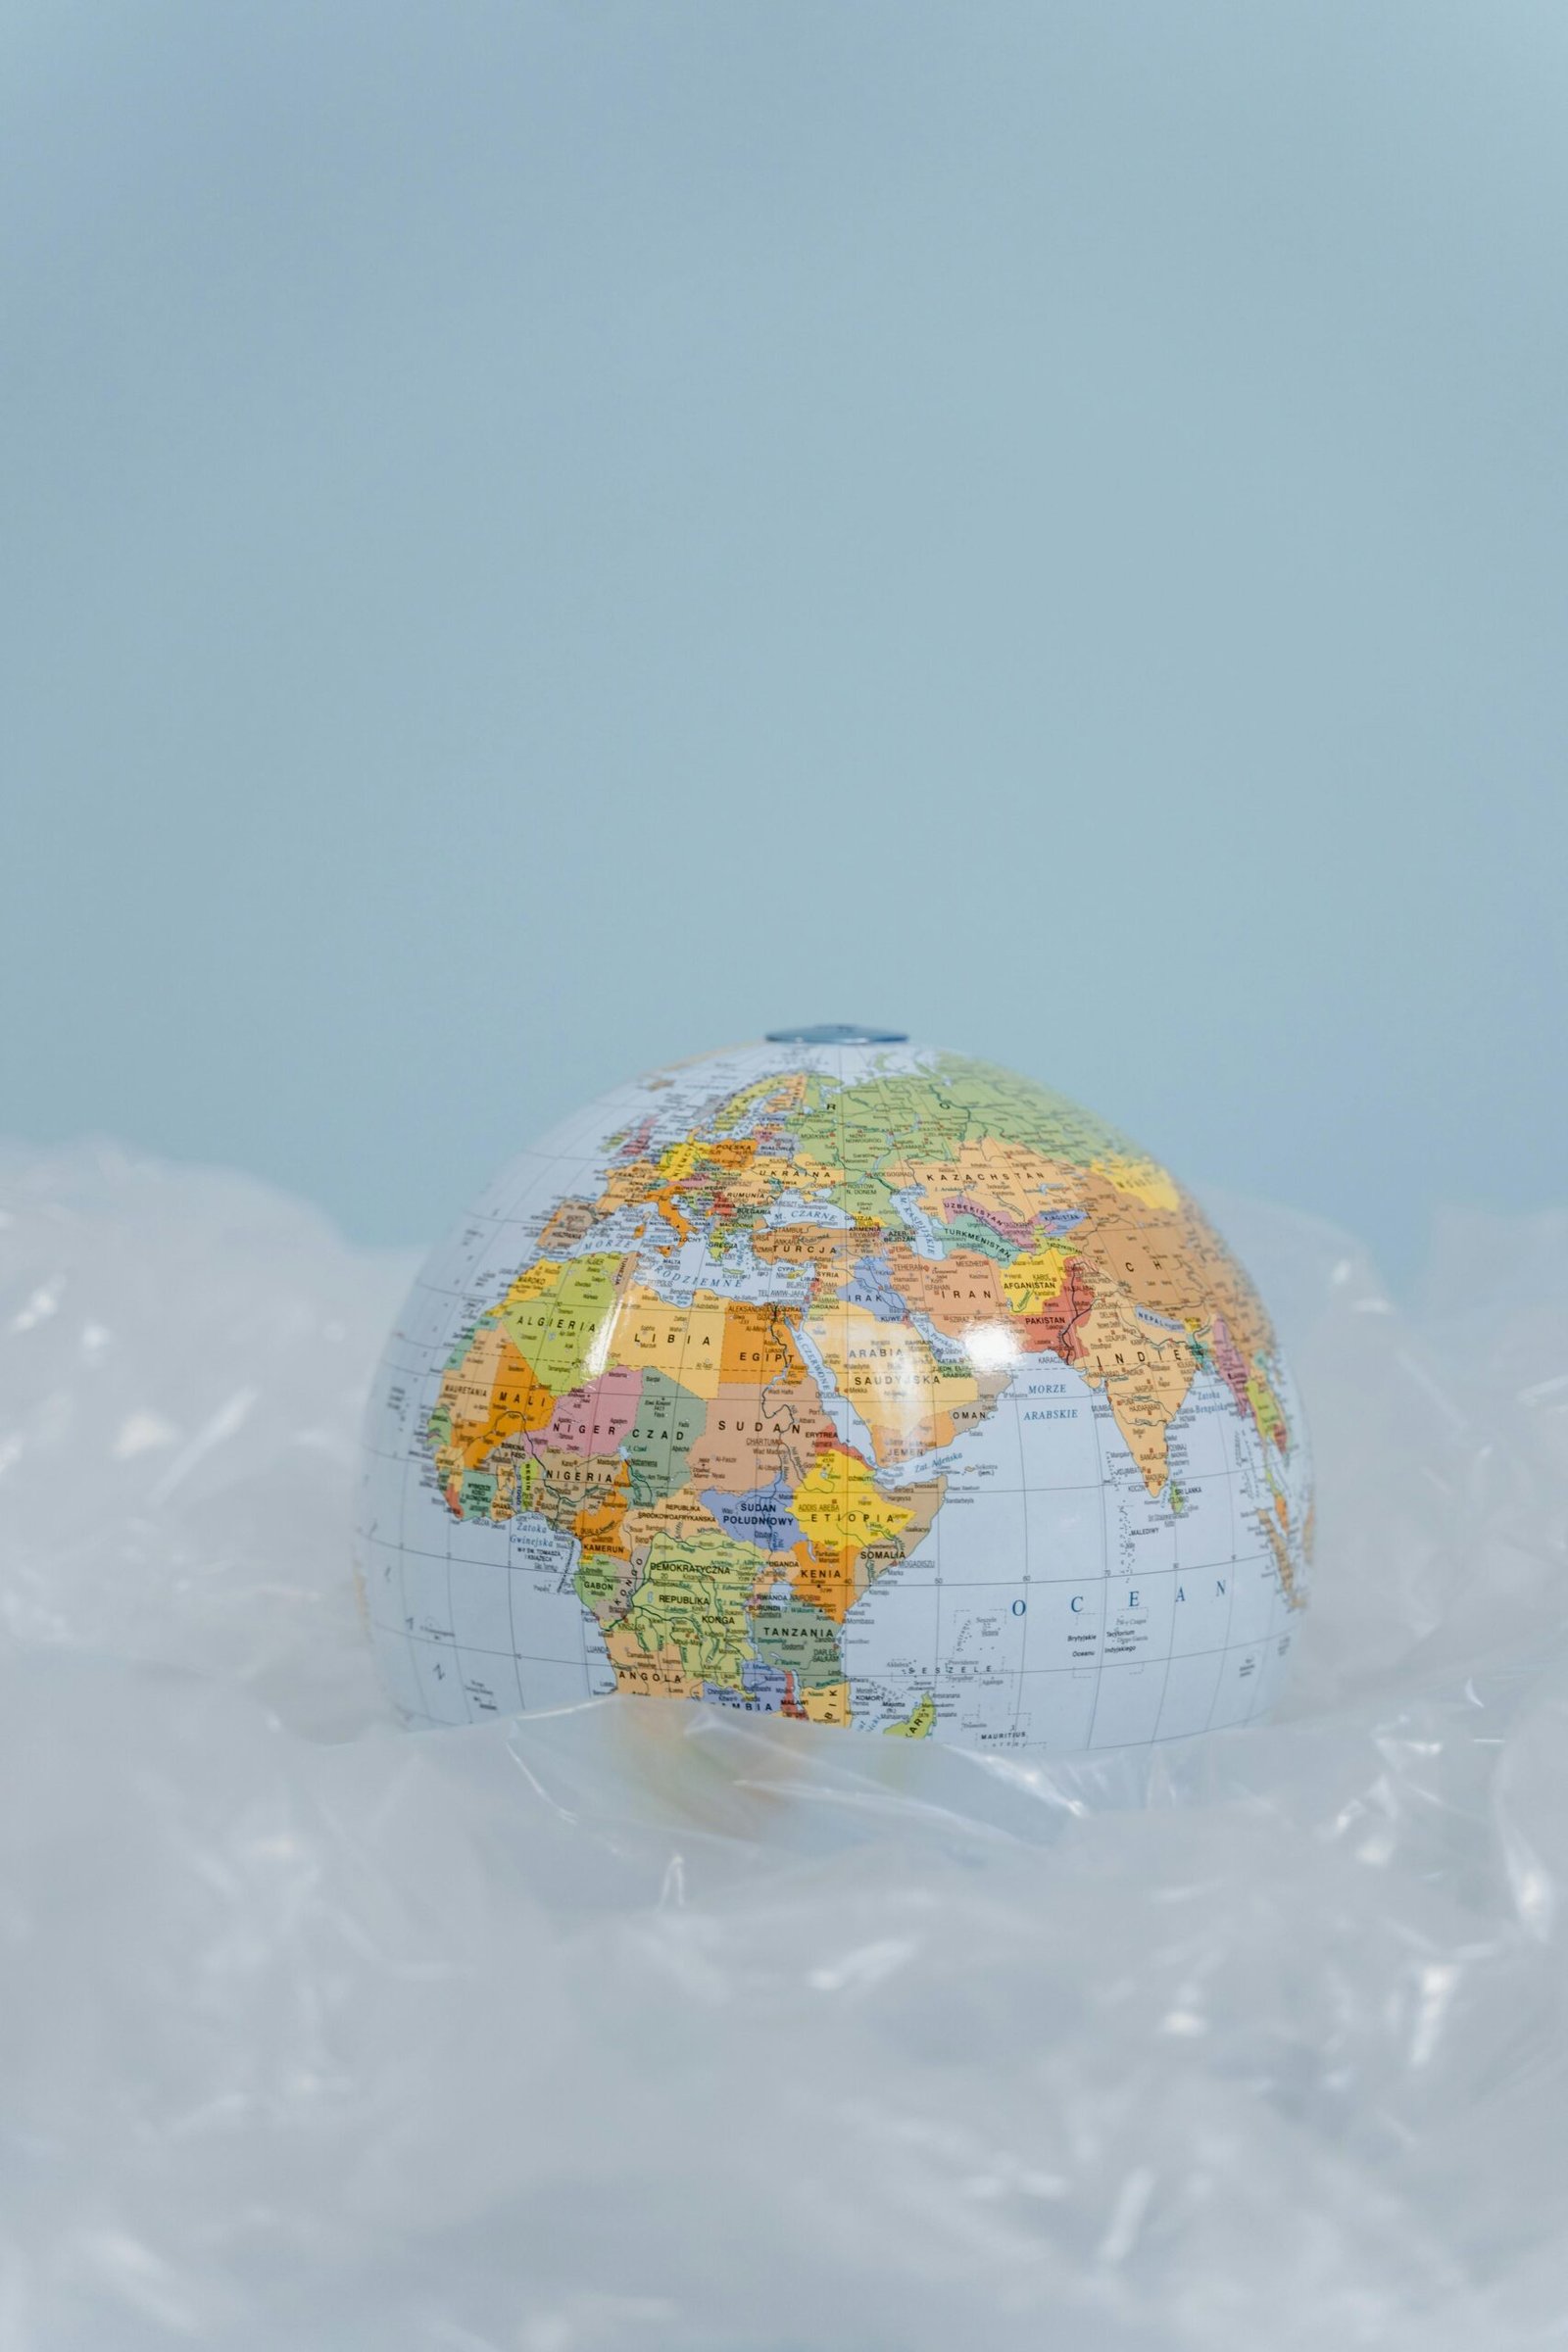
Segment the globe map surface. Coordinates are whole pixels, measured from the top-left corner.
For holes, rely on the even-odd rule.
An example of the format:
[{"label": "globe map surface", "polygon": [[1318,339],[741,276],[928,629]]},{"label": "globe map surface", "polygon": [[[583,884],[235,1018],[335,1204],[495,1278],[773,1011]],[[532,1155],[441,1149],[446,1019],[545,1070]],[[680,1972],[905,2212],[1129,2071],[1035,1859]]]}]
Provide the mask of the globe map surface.
[{"label": "globe map surface", "polygon": [[605,1098],[514,1161],[419,1275],[371,1393],[359,1526],[358,1574],[382,1675],[410,1721],[453,1723],[617,1692],[682,1698],[984,1748],[1087,1748],[1177,1736],[1260,1716],[1275,1697],[1305,1591],[1312,1529],[1310,1460],[1293,1385],[1259,1298],[1192,1199],[1130,1141],[1061,1097],[1003,1068],[874,1032],[800,1031],[647,1076]]}]

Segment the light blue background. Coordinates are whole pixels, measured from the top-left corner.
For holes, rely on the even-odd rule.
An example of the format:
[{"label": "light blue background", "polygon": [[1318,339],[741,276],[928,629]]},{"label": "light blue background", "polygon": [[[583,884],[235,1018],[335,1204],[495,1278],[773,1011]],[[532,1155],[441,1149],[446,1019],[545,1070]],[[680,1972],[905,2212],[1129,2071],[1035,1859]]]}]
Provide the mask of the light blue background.
[{"label": "light blue background", "polygon": [[1437,1200],[1522,1207],[1562,1197],[1568,22],[1559,6],[830,0],[79,6],[36,0],[6,12],[0,90],[5,263],[4,1126],[40,1141],[104,1130],[161,1152],[231,1160],[312,1195],[368,1240],[429,1235],[529,1135],[625,1073],[791,1021],[874,1018],[1015,1063],[1119,1118],[1181,1171],[1346,1219],[1407,1271]]}]

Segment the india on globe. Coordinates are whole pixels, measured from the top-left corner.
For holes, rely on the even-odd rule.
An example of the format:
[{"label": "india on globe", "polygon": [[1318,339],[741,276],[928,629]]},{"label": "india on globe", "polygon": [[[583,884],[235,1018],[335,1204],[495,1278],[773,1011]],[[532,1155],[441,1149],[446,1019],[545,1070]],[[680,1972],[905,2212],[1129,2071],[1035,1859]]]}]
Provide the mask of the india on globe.
[{"label": "india on globe", "polygon": [[1264,1305],[1198,1205],[1147,1152],[1062,1097],[1004,1068],[866,1028],[798,1029],[649,1075],[604,1098],[515,1159],[423,1268],[386,1351],[370,1399],[358,1534],[358,1577],[381,1673],[408,1721],[452,1724],[612,1694],[680,1699],[994,1750],[1073,1750],[1153,1740],[1258,1718],[1277,1696],[1305,1587],[1313,1534],[1309,1454],[1296,1395]]}]

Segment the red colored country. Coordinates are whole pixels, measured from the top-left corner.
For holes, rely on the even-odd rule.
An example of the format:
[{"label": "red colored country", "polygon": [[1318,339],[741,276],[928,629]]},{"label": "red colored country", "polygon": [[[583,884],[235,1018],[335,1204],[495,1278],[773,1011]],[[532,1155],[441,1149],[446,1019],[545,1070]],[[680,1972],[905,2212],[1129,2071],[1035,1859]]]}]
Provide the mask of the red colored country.
[{"label": "red colored country", "polygon": [[1067,1269],[1059,1294],[1036,1312],[1014,1320],[1013,1328],[1020,1333],[1025,1352],[1055,1352],[1064,1362],[1072,1362],[1082,1353],[1077,1328],[1093,1307],[1093,1294],[1080,1264],[1075,1260]]}]

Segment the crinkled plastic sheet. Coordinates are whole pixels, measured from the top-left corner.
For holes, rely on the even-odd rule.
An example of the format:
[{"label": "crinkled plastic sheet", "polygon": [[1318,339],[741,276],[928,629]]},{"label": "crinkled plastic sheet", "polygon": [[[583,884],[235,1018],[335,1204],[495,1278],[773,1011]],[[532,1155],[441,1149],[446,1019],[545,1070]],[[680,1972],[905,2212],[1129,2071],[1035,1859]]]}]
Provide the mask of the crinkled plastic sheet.
[{"label": "crinkled plastic sheet", "polygon": [[1568,2341],[1568,2082],[1564,2079],[1568,1742],[1564,1544],[1568,1461],[1568,1218],[1450,1221],[1413,1312],[1396,1311],[1357,1248],[1325,1226],[1241,1203],[1215,1206],[1278,1313],[1308,1402],[1320,1471],[1320,1577],[1287,1711],[1275,1724],[1152,1750],[1021,1764],[677,1706],[618,1703],[420,1736],[391,1727],[359,1636],[347,1555],[358,1419],[371,1362],[411,1268],[350,1250],[309,1210],[236,1178],[92,1152],[0,1162],[0,2342],[11,2352],[114,2352],[183,2343],[303,2352],[658,2352],[669,2347],[1178,2348],[1516,2347]]}]

